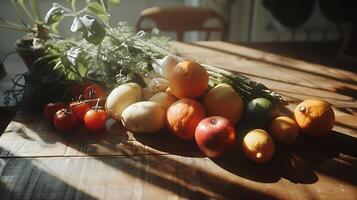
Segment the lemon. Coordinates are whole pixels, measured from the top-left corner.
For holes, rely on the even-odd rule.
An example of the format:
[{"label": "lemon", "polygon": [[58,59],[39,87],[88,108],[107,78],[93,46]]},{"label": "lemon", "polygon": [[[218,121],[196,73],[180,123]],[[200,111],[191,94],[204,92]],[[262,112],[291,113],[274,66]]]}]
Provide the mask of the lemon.
[{"label": "lemon", "polygon": [[275,146],[273,141],[269,134],[264,130],[260,129],[255,129],[247,133],[243,140],[243,146],[242,144],[244,154],[248,157],[247,158],[254,162],[258,163],[262,163],[266,162],[270,160],[274,154],[275,150]]}]

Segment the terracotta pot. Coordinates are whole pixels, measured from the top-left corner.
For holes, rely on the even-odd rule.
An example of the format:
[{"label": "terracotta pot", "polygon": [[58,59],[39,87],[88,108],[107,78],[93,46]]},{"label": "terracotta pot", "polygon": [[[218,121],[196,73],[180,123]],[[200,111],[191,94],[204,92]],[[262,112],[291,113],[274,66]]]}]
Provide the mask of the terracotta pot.
[{"label": "terracotta pot", "polygon": [[39,58],[44,55],[44,51],[40,50],[33,49],[33,38],[29,37],[25,38],[22,38],[17,40],[16,43],[16,50],[26,65],[28,69],[31,69],[32,66],[35,61]]}]

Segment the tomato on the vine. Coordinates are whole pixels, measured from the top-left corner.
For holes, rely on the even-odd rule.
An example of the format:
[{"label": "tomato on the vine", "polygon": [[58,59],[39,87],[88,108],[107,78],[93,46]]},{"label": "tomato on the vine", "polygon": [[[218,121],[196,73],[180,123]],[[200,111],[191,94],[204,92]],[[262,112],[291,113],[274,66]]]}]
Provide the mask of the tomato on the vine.
[{"label": "tomato on the vine", "polygon": [[56,128],[62,131],[67,131],[72,129],[76,126],[77,122],[77,120],[75,116],[70,109],[62,109],[58,111],[57,111],[53,118],[53,123]]},{"label": "tomato on the vine", "polygon": [[46,119],[50,120],[52,121],[54,116],[58,110],[62,109],[66,109],[68,106],[66,104],[62,103],[57,102],[59,103],[48,103],[44,108],[43,113]]},{"label": "tomato on the vine", "polygon": [[79,122],[83,122],[84,120],[84,115],[85,115],[87,111],[91,109],[91,105],[87,104],[89,103],[81,102],[72,102],[70,105],[70,107],[73,113],[76,117]]},{"label": "tomato on the vine", "polygon": [[81,95],[83,98],[85,88],[86,88],[91,85],[93,85],[93,83],[89,82],[83,82],[76,84],[71,87],[71,92],[74,98],[78,99]]},{"label": "tomato on the vine", "polygon": [[88,111],[87,112],[84,117],[84,123],[86,127],[87,128],[91,130],[97,130],[101,129],[105,125],[107,118],[107,114],[105,110],[101,108],[95,108]]},{"label": "tomato on the vine", "polygon": [[100,98],[105,96],[105,92],[103,88],[98,85],[94,84],[87,86],[84,90],[83,97],[88,100],[89,99],[95,99]]}]

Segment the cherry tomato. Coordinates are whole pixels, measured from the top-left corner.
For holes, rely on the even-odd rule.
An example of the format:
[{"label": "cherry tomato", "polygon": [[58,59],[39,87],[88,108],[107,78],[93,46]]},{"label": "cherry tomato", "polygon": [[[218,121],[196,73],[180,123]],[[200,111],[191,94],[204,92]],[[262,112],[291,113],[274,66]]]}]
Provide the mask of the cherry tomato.
[{"label": "cherry tomato", "polygon": [[92,109],[88,111],[87,112],[84,117],[84,123],[87,128],[91,130],[98,130],[102,128],[105,124],[107,119],[107,115],[106,111],[100,108],[98,109]]},{"label": "cherry tomato", "polygon": [[93,85],[93,83],[89,82],[83,82],[76,84],[71,87],[71,92],[74,98],[79,98],[79,96],[82,96],[83,98],[85,88],[91,85]]},{"label": "cherry tomato", "polygon": [[44,108],[43,113],[45,117],[45,118],[52,121],[55,114],[58,110],[62,109],[66,109],[68,106],[66,104],[62,103],[48,103]]},{"label": "cherry tomato", "polygon": [[83,122],[84,118],[84,114],[85,115],[87,111],[91,109],[91,105],[87,104],[89,103],[79,102],[72,102],[70,105],[70,107],[73,113],[79,122]]},{"label": "cherry tomato", "polygon": [[84,99],[93,99],[100,98],[105,96],[105,92],[104,89],[99,86],[95,84],[91,84],[93,85],[88,86],[84,89],[84,93],[83,95]]},{"label": "cherry tomato", "polygon": [[72,113],[70,109],[62,109],[58,111],[57,111],[54,117],[53,118],[53,123],[56,128],[62,131],[67,131],[72,129],[76,126],[77,122],[75,115]]}]

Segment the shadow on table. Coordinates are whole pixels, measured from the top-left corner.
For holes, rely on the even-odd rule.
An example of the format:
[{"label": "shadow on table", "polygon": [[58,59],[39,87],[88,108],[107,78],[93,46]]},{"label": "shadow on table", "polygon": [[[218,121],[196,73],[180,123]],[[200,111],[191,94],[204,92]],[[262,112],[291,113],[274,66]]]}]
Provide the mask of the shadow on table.
[{"label": "shadow on table", "polygon": [[0,137],[8,125],[14,117],[16,113],[16,108],[14,107],[10,107],[8,108],[4,107],[0,107]]},{"label": "shadow on table", "polygon": [[329,135],[322,139],[305,138],[301,138],[298,142],[293,150],[294,155],[302,159],[311,166],[312,166],[315,171],[326,175],[334,178],[340,180],[357,185],[357,138],[334,131]]},{"label": "shadow on table", "polygon": [[150,135],[143,133],[135,133],[134,136],[135,140],[146,146],[162,152],[166,152],[173,155],[178,155],[188,157],[204,157],[204,156],[199,150],[194,140],[182,140],[170,133],[170,130],[166,129],[165,130]]},{"label": "shadow on table", "polygon": [[[273,158],[266,163],[255,163],[249,160],[244,154],[242,148],[243,137],[251,130],[256,128],[258,125],[251,125],[250,127],[248,122],[243,119],[243,124],[248,125],[244,128],[237,127],[237,140],[235,149],[224,157],[216,159],[210,159],[215,163],[226,170],[238,176],[252,180],[265,183],[271,183],[279,181],[282,177],[293,183],[310,184],[317,182],[318,178],[311,166],[307,164],[304,160],[297,157],[293,154],[293,148],[275,143],[275,152]],[[259,125],[260,128],[266,129],[265,125]]]},{"label": "shadow on table", "polygon": [[[317,172],[355,185],[357,178],[355,174],[356,168],[356,139],[337,132],[322,140],[313,140],[306,138],[301,138],[293,147],[277,146],[277,150],[273,159],[265,164],[258,165],[247,160],[238,147],[228,155],[220,159],[212,159],[213,163],[207,158],[199,159],[195,157],[203,157],[194,143],[179,140],[167,131],[155,134],[135,134],[131,136],[124,131],[118,131],[119,136],[114,139],[110,137],[106,133],[102,134],[84,132],[80,132],[78,136],[73,136],[62,134],[64,141],[68,141],[68,146],[85,154],[96,155],[96,146],[90,152],[75,143],[70,143],[76,138],[85,142],[90,139],[89,144],[94,143],[103,146],[113,152],[123,152],[122,157],[112,156],[90,156],[90,157],[139,179],[170,191],[181,197],[193,199],[212,198],[233,198],[238,196],[242,197],[270,199],[274,197],[262,192],[263,188],[252,188],[242,184],[242,178],[265,183],[271,183],[276,182],[283,178],[293,183],[311,184],[318,181]],[[141,153],[134,151],[129,147],[134,140],[144,145],[138,147]],[[115,128],[125,130],[122,126],[118,123]],[[241,143],[243,134],[238,140],[237,144]],[[164,154],[158,154],[156,150],[164,152]]]},{"label": "shadow on table", "polygon": [[[0,158],[0,196],[2,200],[11,199],[89,199],[87,200],[97,199],[90,195],[75,188],[59,179],[52,174],[50,174],[43,169],[40,168],[41,164],[26,158],[21,159],[19,158]],[[0,152],[8,151],[0,147]]]},{"label": "shadow on table", "polygon": [[[238,177],[231,177],[231,174],[227,173],[223,170],[220,170],[220,174],[216,174],[208,170],[206,165],[212,165],[209,159],[185,158],[175,155],[158,155],[156,152],[149,149],[145,149],[147,155],[133,155],[131,148],[127,148],[116,149],[115,144],[119,143],[125,145],[130,145],[129,137],[122,131],[120,138],[122,138],[115,141],[105,135],[93,135],[89,136],[93,141],[98,140],[107,141],[103,144],[113,144],[111,151],[127,151],[125,156],[102,156],[74,157],[67,157],[67,166],[62,161],[63,167],[67,167],[71,163],[78,163],[70,167],[75,167],[80,168],[85,166],[76,166],[81,162],[77,159],[89,159],[98,160],[97,165],[105,164],[119,171],[129,174],[142,182],[143,187],[150,187],[151,184],[164,189],[171,192],[182,198],[195,199],[233,199],[236,197],[259,199],[273,199],[275,198],[258,190],[241,184],[235,179]],[[54,178],[46,172],[31,165],[31,158],[15,158],[16,162],[22,163],[15,163],[19,171],[15,177],[9,181],[15,183],[23,181],[27,181],[36,189],[49,187],[48,190],[44,188],[43,192],[50,192],[42,194],[45,198],[51,196],[52,186],[46,186],[55,184],[61,189],[68,186]],[[147,135],[135,134],[134,137],[143,139],[140,141],[146,141],[153,145],[158,143],[141,137],[150,137],[159,140],[165,135]],[[87,154],[86,148],[81,148],[73,143],[67,143],[70,147]],[[21,188],[17,194],[22,195],[29,190],[26,188]],[[75,182],[81,182],[80,176],[76,177],[70,179]],[[82,195],[84,194],[77,194],[76,188],[67,188],[77,195]],[[10,189],[6,194],[12,195],[13,188]],[[91,199],[90,197],[80,196],[80,199]],[[1,178],[5,178],[7,174],[3,172]],[[37,173],[43,174],[38,180]],[[64,134],[63,139],[71,139]],[[158,198],[165,194],[155,194]],[[95,148],[90,152],[95,154]],[[9,179],[2,184],[8,184]],[[63,159],[61,156],[57,162]],[[217,168],[214,164],[211,168]],[[95,166],[92,161],[90,165]],[[60,193],[55,193],[52,195],[57,195]],[[13,160],[12,157],[7,160]],[[73,162],[70,160],[78,160]],[[1,189],[6,191],[6,188]],[[0,152],[5,150],[1,149]],[[176,142],[175,140],[170,142]],[[55,196],[57,198],[62,198]]]},{"label": "shadow on table", "polygon": [[276,152],[272,160],[264,164],[256,164],[248,161],[243,154],[242,150],[238,149],[235,153],[231,153],[225,157],[218,159],[212,159],[216,164],[229,171],[241,177],[261,182],[275,182],[281,178],[285,178],[293,183],[311,184],[319,180],[315,172],[321,173],[339,180],[357,185],[357,138],[336,132],[327,137],[322,139],[300,138],[296,144],[292,147],[280,145],[276,145]]}]

